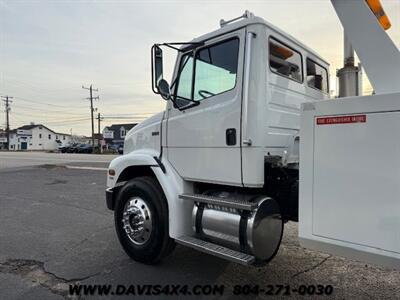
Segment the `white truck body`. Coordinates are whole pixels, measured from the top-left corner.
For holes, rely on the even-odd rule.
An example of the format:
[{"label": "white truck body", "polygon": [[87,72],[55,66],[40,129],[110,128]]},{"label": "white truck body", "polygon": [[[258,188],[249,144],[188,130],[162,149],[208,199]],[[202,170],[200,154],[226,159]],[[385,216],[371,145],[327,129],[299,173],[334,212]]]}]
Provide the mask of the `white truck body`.
[{"label": "white truck body", "polygon": [[[358,97],[350,97],[303,105],[301,128],[301,144],[299,210],[299,236],[301,244],[307,247],[354,258],[394,268],[400,268],[400,217],[399,184],[400,166],[398,157],[400,146],[396,133],[400,126],[400,86],[400,52],[379,23],[365,1],[354,1],[334,0],[332,3],[347,35],[361,60],[377,95]],[[378,17],[382,17],[385,12],[381,11]]]},{"label": "white truck body", "polygon": [[347,98],[335,101],[324,101],[303,106],[301,138],[301,144],[299,212],[299,236],[301,244],[306,247],[333,253],[391,267],[400,268],[400,201],[398,196],[400,192],[399,180],[400,176],[400,140],[396,137],[400,126],[400,93]]},{"label": "white truck body", "polygon": [[[155,44],[152,49],[153,91],[168,100],[165,111],[150,118],[132,129],[125,137],[124,155],[113,160],[110,165],[107,180],[107,206],[115,212],[117,232],[125,251],[133,258],[143,262],[155,262],[168,251],[172,240],[199,250],[244,264],[265,263],[274,257],[280,245],[284,222],[290,220],[299,221],[299,237],[303,246],[394,267],[400,267],[400,209],[398,181],[400,168],[397,158],[400,144],[394,136],[393,129],[400,128],[400,111],[398,87],[387,82],[398,76],[400,71],[390,67],[392,77],[381,79],[383,69],[370,62],[365,65],[367,73],[373,68],[372,83],[379,89],[380,95],[329,100],[328,63],[309,48],[269,23],[247,12],[242,17],[226,22],[221,20],[221,28],[175,48],[176,43]],[[359,11],[366,31],[385,36],[365,1],[357,0],[357,4],[348,6],[344,0],[332,0],[343,25],[361,29],[345,10]],[[162,77],[162,46],[179,50],[171,87]],[[367,60],[374,59],[375,55],[365,48],[364,40],[354,36],[356,31],[350,30],[350,38],[354,37],[356,50]],[[386,48],[384,61],[399,57],[390,40],[378,36],[377,40]],[[167,229],[167,234],[158,242],[151,239]],[[166,221],[160,225],[153,217],[159,220],[167,216]],[[298,196],[300,171],[300,192]]]}]

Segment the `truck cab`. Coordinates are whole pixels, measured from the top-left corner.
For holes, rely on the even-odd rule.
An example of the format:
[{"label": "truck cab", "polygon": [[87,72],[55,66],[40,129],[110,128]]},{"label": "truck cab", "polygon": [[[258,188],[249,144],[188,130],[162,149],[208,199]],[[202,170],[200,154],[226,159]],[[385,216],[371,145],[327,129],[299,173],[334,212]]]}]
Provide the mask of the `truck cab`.
[{"label": "truck cab", "polygon": [[[285,221],[298,219],[298,184],[300,103],[329,99],[328,63],[320,56],[299,41],[262,19],[247,12],[240,18],[229,21],[221,21],[219,29],[177,46],[177,43],[154,44],[152,51],[153,90],[167,100],[165,111],[146,120],[131,130],[125,138],[124,155],[111,161],[107,182],[107,206],[114,210],[118,235],[127,253],[139,261],[154,262],[162,258],[174,241],[245,264],[266,262],[275,255],[279,246]],[[178,51],[171,85],[163,77],[162,47],[172,47]],[[150,258],[139,250],[155,247],[157,254]],[[157,246],[145,246],[152,242],[153,236],[163,243]],[[162,231],[162,238],[158,237],[156,228]],[[140,191],[147,188],[148,194]],[[140,197],[135,194],[145,193]]]}]

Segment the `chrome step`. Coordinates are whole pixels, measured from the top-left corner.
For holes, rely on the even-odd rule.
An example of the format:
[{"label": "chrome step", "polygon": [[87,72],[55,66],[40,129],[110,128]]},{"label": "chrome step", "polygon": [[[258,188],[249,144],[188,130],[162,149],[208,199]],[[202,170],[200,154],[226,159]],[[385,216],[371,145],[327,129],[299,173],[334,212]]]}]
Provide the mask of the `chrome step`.
[{"label": "chrome step", "polygon": [[206,253],[222,258],[238,263],[245,265],[251,265],[255,261],[255,257],[253,256],[224,247],[189,236],[182,236],[174,240],[178,243],[192,248],[193,248],[202,252]]},{"label": "chrome step", "polygon": [[178,196],[180,199],[189,200],[223,206],[233,208],[252,211],[256,208],[257,208],[258,204],[257,202],[251,202],[239,199],[225,198],[218,197],[200,194],[182,194]]}]

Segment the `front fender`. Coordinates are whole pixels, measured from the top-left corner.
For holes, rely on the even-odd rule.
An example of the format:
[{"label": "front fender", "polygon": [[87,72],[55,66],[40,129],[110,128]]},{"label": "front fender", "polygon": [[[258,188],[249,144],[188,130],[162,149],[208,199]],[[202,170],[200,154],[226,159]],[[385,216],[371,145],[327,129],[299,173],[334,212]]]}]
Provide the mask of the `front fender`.
[{"label": "front fender", "polygon": [[183,180],[168,161],[167,159],[163,157],[162,162],[163,167],[162,169],[154,157],[158,158],[158,154],[156,151],[146,150],[138,150],[117,158],[110,162],[109,169],[116,171],[114,176],[107,175],[107,186],[109,190],[115,187],[121,174],[126,168],[134,166],[149,166],[153,172],[157,180],[162,188],[167,201],[169,213],[169,234],[171,238],[176,238],[183,235],[187,235],[192,233],[191,222],[191,215],[193,208],[193,202],[179,199],[179,194],[188,193],[193,193],[193,184]]},{"label": "front fender", "polygon": [[158,153],[156,151],[148,150],[136,150],[138,151],[133,151],[125,155],[120,156],[112,160],[108,168],[110,170],[114,170],[114,175],[110,175],[108,172],[107,179],[107,188],[113,188],[117,182],[119,177],[124,170],[128,167],[133,166],[150,166],[150,167],[154,166],[158,167],[158,164],[154,157],[158,157]]}]

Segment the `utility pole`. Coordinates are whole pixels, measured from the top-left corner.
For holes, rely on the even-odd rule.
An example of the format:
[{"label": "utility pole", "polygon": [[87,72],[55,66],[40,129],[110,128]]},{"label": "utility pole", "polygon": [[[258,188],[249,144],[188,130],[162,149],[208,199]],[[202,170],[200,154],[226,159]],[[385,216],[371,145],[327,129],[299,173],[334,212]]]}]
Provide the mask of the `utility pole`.
[{"label": "utility pole", "polygon": [[93,100],[98,100],[99,98],[99,96],[93,97],[93,91],[99,92],[98,91],[98,89],[93,89],[91,84],[89,88],[82,86],[83,89],[86,89],[90,91],[90,97],[86,99],[88,99],[90,100],[91,118],[91,133],[92,145],[94,148],[94,118],[93,114],[94,110],[93,105]]},{"label": "utility pole", "polygon": [[7,96],[3,96],[1,97],[5,103],[6,121],[6,126],[7,144],[7,150],[10,150],[10,130],[9,117],[9,113],[11,109],[9,105],[13,102],[8,99],[12,99],[14,97]]},{"label": "utility pole", "polygon": [[100,123],[103,119],[102,120],[101,115],[99,112],[97,117],[98,123],[98,143],[99,151],[102,152],[101,150],[100,139]]}]

